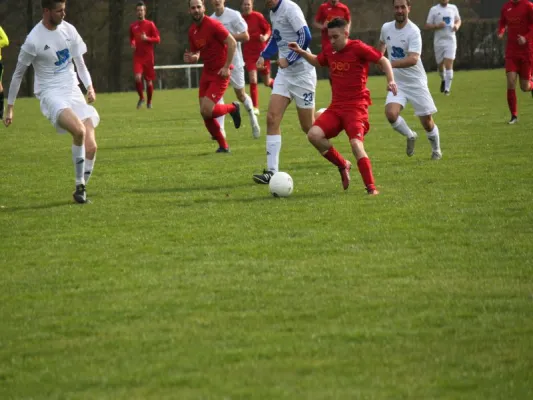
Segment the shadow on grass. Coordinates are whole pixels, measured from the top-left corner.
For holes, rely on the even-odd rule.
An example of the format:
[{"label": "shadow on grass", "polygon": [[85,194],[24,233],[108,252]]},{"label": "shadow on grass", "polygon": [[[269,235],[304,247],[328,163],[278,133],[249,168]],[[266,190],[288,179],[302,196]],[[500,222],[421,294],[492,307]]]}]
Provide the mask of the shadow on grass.
[{"label": "shadow on grass", "polygon": [[176,147],[179,145],[177,144],[161,143],[159,144],[138,144],[132,145],[110,146],[103,145],[99,146],[99,151],[106,150],[121,150],[134,149],[155,148],[172,147]]},{"label": "shadow on grass", "polygon": [[230,190],[242,187],[251,187],[255,183],[251,182],[249,183],[242,183],[234,185],[218,185],[212,186],[190,187],[178,187],[156,188],[147,188],[133,189],[132,192],[135,193],[145,194],[146,193],[184,193],[202,191],[215,191]]},{"label": "shadow on grass", "polygon": [[79,205],[71,201],[56,201],[58,202],[53,202],[42,204],[19,206],[11,207],[7,206],[4,208],[0,208],[0,212],[6,213],[30,210],[49,209],[75,205]]}]

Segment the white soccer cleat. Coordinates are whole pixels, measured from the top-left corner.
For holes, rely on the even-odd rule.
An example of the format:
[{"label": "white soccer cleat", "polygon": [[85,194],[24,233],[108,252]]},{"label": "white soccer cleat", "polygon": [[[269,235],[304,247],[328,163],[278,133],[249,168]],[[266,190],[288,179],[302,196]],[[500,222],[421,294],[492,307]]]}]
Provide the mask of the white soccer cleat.
[{"label": "white soccer cleat", "polygon": [[442,157],[442,153],[439,149],[439,151],[433,151],[431,157],[432,160],[440,160]]},{"label": "white soccer cleat", "polygon": [[415,149],[415,143],[417,139],[418,136],[416,132],[412,131],[413,136],[411,138],[407,138],[407,142],[406,151],[407,156],[411,157],[414,155]]},{"label": "white soccer cleat", "polygon": [[250,113],[249,113],[251,128],[252,126],[252,134],[255,139],[259,138],[261,134],[261,130],[259,125],[257,117],[254,113],[252,109]]},{"label": "white soccer cleat", "polygon": [[259,116],[260,114],[260,110],[257,108],[253,108],[253,111],[254,115]]}]

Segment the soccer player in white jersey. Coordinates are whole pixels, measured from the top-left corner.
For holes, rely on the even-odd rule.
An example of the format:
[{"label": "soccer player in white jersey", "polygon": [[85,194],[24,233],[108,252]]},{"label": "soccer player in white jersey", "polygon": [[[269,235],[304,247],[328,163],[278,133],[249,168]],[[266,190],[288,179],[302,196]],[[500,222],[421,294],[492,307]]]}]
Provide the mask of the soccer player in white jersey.
[{"label": "soccer player in white jersey", "polygon": [[425,29],[434,30],[434,48],[435,56],[441,78],[441,84],[440,91],[446,95],[450,94],[453,77],[453,64],[455,59],[457,46],[456,37],[456,33],[459,29],[461,25],[461,18],[457,7],[453,4],[449,4],[449,0],[440,0],[439,3],[431,8],[428,15]]},{"label": "soccer player in white jersey", "polygon": [[[237,47],[232,61],[233,69],[230,76],[230,85],[233,87],[238,100],[244,104],[245,108],[249,115],[250,122],[252,129],[252,134],[254,138],[259,138],[260,134],[260,127],[254,111],[252,99],[246,94],[245,87],[245,74],[241,43],[249,40],[248,28],[247,24],[240,13],[232,9],[225,6],[225,0],[212,0],[212,4],[215,10],[211,17],[221,22],[237,42]],[[224,124],[225,115],[217,118],[223,134],[225,137]],[[224,103],[223,97],[218,103]]]},{"label": "soccer player in white jersey", "polygon": [[87,199],[85,187],[93,170],[97,147],[95,137],[95,128],[99,122],[99,116],[95,108],[87,104],[78,84],[78,80],[74,67],[75,63],[79,78],[86,88],[89,103],[95,102],[96,97],[91,78],[82,56],[88,51],[86,45],[74,26],[64,21],[66,5],[66,0],[41,0],[43,11],[43,18],[30,32],[21,48],[16,68],[11,81],[8,97],[8,105],[4,122],[7,127],[12,124],[14,116],[14,104],[25,72],[29,65],[33,65],[35,76],[34,92],[39,101],[42,114],[49,119],[59,133],[69,132],[73,136],[72,158],[75,169],[76,190],[73,194],[74,200],[79,203],[86,203]]},{"label": "soccer player in white jersey", "polygon": [[268,184],[273,174],[279,170],[279,156],[281,148],[281,120],[291,100],[295,102],[301,129],[306,134],[314,123],[314,114],[316,83],[316,73],[315,68],[287,46],[289,42],[296,42],[303,50],[307,50],[311,39],[311,34],[303,13],[299,6],[291,0],[266,0],[265,4],[270,10],[270,17],[272,25],[272,34],[268,43],[257,62],[258,69],[263,68],[264,61],[278,54],[278,69],[270,99],[267,116],[267,137],[266,141],[267,167],[262,174],[253,175],[254,182],[261,184]]},{"label": "soccer player in white jersey", "polygon": [[413,106],[415,113],[419,118],[425,130],[432,147],[432,159],[437,160],[442,158],[438,126],[434,122],[432,116],[437,110],[427,85],[427,77],[420,57],[422,49],[422,42],[420,30],[408,17],[411,9],[411,0],[392,0],[395,13],[395,20],[384,24],[381,30],[380,41],[380,49],[383,54],[386,50],[393,69],[394,75],[398,88],[397,96],[389,92],[386,99],[385,115],[394,129],[407,138],[407,156],[413,156],[417,134],[410,129],[400,114],[408,101]]}]

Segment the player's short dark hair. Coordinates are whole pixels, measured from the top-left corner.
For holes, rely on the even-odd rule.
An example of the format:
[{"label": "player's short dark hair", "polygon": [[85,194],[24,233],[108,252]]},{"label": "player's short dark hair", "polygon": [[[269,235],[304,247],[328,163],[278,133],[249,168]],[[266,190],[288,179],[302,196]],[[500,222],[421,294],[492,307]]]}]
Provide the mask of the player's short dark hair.
[{"label": "player's short dark hair", "polygon": [[[191,2],[191,0],[188,0],[188,4],[190,8]],[[205,4],[204,0],[200,0],[203,5],[205,5]]]},{"label": "player's short dark hair", "polygon": [[138,1],[136,5],[136,9],[138,7],[146,7],[146,3],[145,5],[144,1]]},{"label": "player's short dark hair", "polygon": [[[410,8],[411,4],[411,0],[406,0],[407,7],[408,5]],[[395,1],[396,0],[392,0],[393,6]]]},{"label": "player's short dark hair", "polygon": [[341,28],[345,28],[348,26],[348,22],[346,20],[337,17],[330,21],[327,26],[328,29]]},{"label": "player's short dark hair", "polygon": [[66,0],[41,0],[41,7],[44,9],[51,9],[55,8],[56,4],[59,3],[66,3]]}]

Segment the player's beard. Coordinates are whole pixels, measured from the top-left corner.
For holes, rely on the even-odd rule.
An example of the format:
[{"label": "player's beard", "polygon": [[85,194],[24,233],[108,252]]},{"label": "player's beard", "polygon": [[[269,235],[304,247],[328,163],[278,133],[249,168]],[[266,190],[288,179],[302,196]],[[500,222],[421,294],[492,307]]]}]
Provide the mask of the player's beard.
[{"label": "player's beard", "polygon": [[395,14],[395,18],[396,22],[401,23],[399,24],[403,23],[406,19],[406,15],[402,14]]},{"label": "player's beard", "polygon": [[63,18],[59,17],[57,19],[50,16],[49,21],[50,25],[54,26],[58,26],[59,25],[63,22]]},{"label": "player's beard", "polygon": [[203,13],[197,12],[199,13],[194,13],[193,12],[192,17],[195,22],[199,22],[203,19],[204,15],[204,13]]}]

